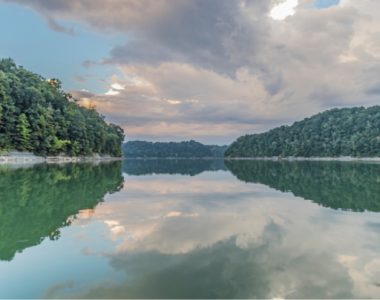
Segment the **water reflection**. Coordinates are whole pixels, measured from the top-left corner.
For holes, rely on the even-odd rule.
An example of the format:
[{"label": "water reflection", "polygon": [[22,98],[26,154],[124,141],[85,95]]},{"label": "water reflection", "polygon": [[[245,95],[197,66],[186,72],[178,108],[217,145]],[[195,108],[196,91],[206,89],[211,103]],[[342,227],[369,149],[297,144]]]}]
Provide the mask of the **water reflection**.
[{"label": "water reflection", "polygon": [[226,170],[223,160],[201,159],[156,159],[151,159],[147,160],[141,159],[128,159],[123,162],[123,172],[129,175],[138,175],[161,174],[177,174],[188,175],[193,176],[201,173],[205,171],[211,171]]},{"label": "water reflection", "polygon": [[[189,299],[204,298],[208,299],[223,298],[273,298],[277,297],[300,298],[349,298],[354,297],[355,293],[351,277],[347,268],[336,259],[335,254],[324,250],[320,247],[314,250],[296,247],[290,243],[288,229],[270,221],[263,229],[259,236],[252,236],[247,239],[247,243],[242,244],[236,236],[215,243],[208,247],[200,247],[188,252],[168,255],[158,251],[123,252],[111,257],[111,265],[117,270],[127,274],[127,280],[120,284],[108,284],[102,283],[92,286],[88,291],[72,296],[83,298],[184,298]],[[227,218],[228,223],[233,222]]]},{"label": "water reflection", "polygon": [[[365,211],[361,213],[325,208],[287,192],[299,183],[304,199],[317,192],[305,194],[309,184],[311,189],[323,188],[322,183],[315,185],[305,179],[313,174],[318,182],[324,182],[323,176],[329,176],[340,189],[362,175],[371,183],[368,193],[374,194],[377,166],[367,167],[319,163],[309,165],[310,170],[303,164],[277,165],[272,162],[246,162],[242,165],[227,163],[229,168],[243,180],[254,170],[263,177],[251,184],[238,180],[229,172],[203,172],[194,176],[182,176],[190,171],[170,169],[178,175],[167,175],[165,168],[151,167],[148,172],[156,175],[137,176],[128,174],[122,189],[107,197],[107,201],[97,206],[90,220],[79,216],[63,233],[58,242],[44,243],[18,256],[9,263],[0,263],[0,281],[5,283],[5,288],[0,289],[0,297],[85,298],[345,298],[380,297],[380,225],[378,213]],[[30,282],[31,276],[43,279],[33,281],[33,287],[24,287],[26,293],[19,292],[19,282]],[[134,164],[136,174],[142,174],[148,167]],[[335,195],[330,184],[321,195]],[[116,169],[105,176],[115,176],[115,183],[121,174]],[[25,264],[32,267],[33,275],[29,275],[24,269]],[[351,205],[339,203],[339,207],[351,209]],[[92,178],[94,187],[102,180]],[[352,175],[351,181],[345,177],[345,171]],[[57,184],[50,185],[48,189],[54,190]],[[282,183],[281,190],[276,179]],[[262,178],[271,178],[275,183]],[[37,269],[43,263],[44,269]]]},{"label": "water reflection", "polygon": [[249,161],[226,161],[227,168],[239,179],[245,182],[260,183],[283,192],[291,192],[295,195],[312,201],[326,207],[338,209],[357,211],[362,211],[366,210],[376,212],[380,212],[380,164],[336,162],[313,162],[307,161],[299,162]]},{"label": "water reflection", "polygon": [[236,180],[227,172],[203,173],[195,177],[177,176],[128,176],[124,189],[113,196],[112,200],[97,208],[94,218],[105,223],[109,228],[109,239],[115,241],[115,249],[103,254],[116,273],[121,274],[118,280],[110,281],[109,277],[89,285],[78,292],[67,290],[56,291],[53,297],[94,298],[273,298],[277,297],[296,298],[349,298],[374,297],[380,294],[380,289],[377,285],[380,281],[380,247],[378,214],[346,212],[322,208],[311,202],[269,188],[263,185],[249,184]]},{"label": "water reflection", "polygon": [[94,208],[103,198],[106,193],[110,193],[120,190],[123,180],[120,170],[120,162],[114,162],[100,165],[82,164],[48,165],[44,164],[29,168],[21,168],[13,169],[4,166],[0,168],[0,260],[11,260],[17,252],[21,252],[26,248],[39,244],[47,237],[53,240],[59,239],[60,233],[60,228],[71,224],[75,215],[81,210]]},{"label": "water reflection", "polygon": [[168,176],[128,177],[123,191],[114,195],[112,203],[106,203],[97,209],[96,218],[107,222],[111,239],[117,241],[114,251],[104,254],[114,270],[125,277],[119,281],[104,280],[90,286],[77,293],[64,291],[56,293],[54,297],[95,298],[272,298],[276,297],[299,298],[336,298],[373,297],[380,294],[377,284],[380,280],[379,265],[380,235],[378,229],[377,215],[347,213],[321,208],[310,202],[268,188],[262,185],[247,184],[233,179],[228,173],[206,173],[194,177]]}]

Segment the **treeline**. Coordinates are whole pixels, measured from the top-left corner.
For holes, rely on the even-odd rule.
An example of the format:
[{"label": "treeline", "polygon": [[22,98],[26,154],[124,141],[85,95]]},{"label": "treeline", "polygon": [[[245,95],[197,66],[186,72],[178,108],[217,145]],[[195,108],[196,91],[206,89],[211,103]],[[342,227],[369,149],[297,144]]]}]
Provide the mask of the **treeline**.
[{"label": "treeline", "polygon": [[42,77],[16,65],[11,59],[1,59],[0,64],[0,152],[5,152],[10,150],[29,151],[39,155],[50,155],[65,154],[73,156],[97,154],[106,154],[114,156],[121,156],[121,146],[124,136],[123,129],[113,124],[107,124],[104,119],[94,108],[90,109],[79,106],[70,94],[66,93],[62,90],[60,81],[56,79],[46,80]]},{"label": "treeline", "polygon": [[227,160],[225,163],[227,168],[239,179],[246,182],[257,183],[263,184],[280,191],[285,192],[291,192],[296,196],[312,201],[326,207],[337,209],[357,211],[361,212],[366,210],[376,212],[380,212],[380,164],[336,162],[313,162],[309,161],[293,162],[284,161],[280,162],[255,160]]},{"label": "treeline", "polygon": [[191,140],[192,141],[176,142],[159,142],[135,141],[130,141],[123,144],[123,153],[125,157],[136,158],[183,158],[202,158],[223,157],[227,146],[208,145],[204,145],[198,142]]},{"label": "treeline", "polygon": [[318,156],[323,157],[351,156],[360,157],[369,157],[380,156],[380,106],[375,106],[368,108],[359,107],[355,108],[332,109],[295,123],[290,126],[282,126],[261,134],[246,135],[237,139],[225,152],[225,157],[267,157],[276,156],[285,157],[289,156],[308,157]]}]

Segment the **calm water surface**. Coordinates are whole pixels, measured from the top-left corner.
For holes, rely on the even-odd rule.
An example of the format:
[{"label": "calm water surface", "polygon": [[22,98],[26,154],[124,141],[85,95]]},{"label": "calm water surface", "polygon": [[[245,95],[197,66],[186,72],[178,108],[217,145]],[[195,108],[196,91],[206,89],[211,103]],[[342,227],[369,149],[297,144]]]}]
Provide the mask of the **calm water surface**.
[{"label": "calm water surface", "polygon": [[233,162],[184,160],[150,161],[132,160],[100,165],[75,164],[62,166],[42,165],[29,168],[0,167],[0,298],[272,298],[276,297],[297,298],[380,298],[380,165],[362,163],[237,161]]}]

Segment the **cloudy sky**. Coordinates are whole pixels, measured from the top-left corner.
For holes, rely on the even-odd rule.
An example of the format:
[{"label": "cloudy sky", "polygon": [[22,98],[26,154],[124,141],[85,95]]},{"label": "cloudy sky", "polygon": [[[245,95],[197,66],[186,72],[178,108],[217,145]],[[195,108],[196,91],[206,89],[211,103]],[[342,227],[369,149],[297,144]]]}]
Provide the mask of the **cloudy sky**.
[{"label": "cloudy sky", "polygon": [[11,57],[19,64],[47,78],[56,77],[61,79],[66,90],[72,91],[86,105],[92,102],[102,114],[125,129],[128,140],[141,139],[159,141],[195,139],[207,143],[229,143],[242,134],[264,131],[276,126],[290,123],[329,108],[377,104],[380,91],[379,73],[380,69],[380,2],[375,0],[158,0],[0,0],[0,57]]}]

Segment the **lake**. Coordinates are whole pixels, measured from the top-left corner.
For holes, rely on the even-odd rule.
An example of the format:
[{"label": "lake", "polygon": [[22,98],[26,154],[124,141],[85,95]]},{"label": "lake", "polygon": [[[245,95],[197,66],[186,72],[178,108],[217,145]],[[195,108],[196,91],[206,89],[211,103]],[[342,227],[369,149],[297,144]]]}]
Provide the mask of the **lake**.
[{"label": "lake", "polygon": [[0,298],[372,298],[380,298],[380,163],[327,162],[220,161],[204,160],[126,160],[128,161],[96,164],[39,165],[27,168],[0,166]]}]

